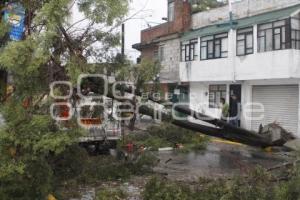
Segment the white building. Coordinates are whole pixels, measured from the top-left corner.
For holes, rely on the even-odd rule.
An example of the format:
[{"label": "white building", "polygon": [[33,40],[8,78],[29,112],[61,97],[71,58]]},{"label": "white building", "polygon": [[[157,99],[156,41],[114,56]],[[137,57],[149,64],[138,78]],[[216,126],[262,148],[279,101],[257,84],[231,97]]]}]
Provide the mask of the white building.
[{"label": "white building", "polygon": [[232,5],[234,20],[230,24],[228,6],[223,7],[204,12],[192,14],[192,30],[184,34],[181,39],[181,60],[179,69],[180,81],[190,85],[190,106],[194,109],[216,117],[220,115],[220,98],[225,97],[229,103],[231,93],[237,95],[242,105],[241,126],[245,128],[257,131],[260,124],[264,125],[275,121],[288,130],[300,136],[300,100],[299,96],[300,72],[300,0],[241,0]]}]

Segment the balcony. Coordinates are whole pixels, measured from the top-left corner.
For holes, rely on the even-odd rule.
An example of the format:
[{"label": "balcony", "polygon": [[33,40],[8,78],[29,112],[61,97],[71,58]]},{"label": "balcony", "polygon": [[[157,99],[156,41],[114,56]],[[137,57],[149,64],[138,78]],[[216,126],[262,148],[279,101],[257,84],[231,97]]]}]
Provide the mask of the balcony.
[{"label": "balcony", "polygon": [[210,60],[186,62],[180,62],[180,80],[183,82],[193,82],[216,81],[235,81],[249,80],[272,79],[300,78],[300,50],[288,49],[289,50],[269,51],[271,52],[256,53],[251,55],[243,56],[236,56],[233,58],[226,58]]}]

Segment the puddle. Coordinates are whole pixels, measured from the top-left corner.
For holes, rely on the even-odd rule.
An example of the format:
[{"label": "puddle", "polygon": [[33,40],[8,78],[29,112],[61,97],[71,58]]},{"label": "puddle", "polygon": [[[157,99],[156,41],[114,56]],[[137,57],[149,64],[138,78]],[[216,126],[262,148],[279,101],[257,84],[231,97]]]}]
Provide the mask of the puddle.
[{"label": "puddle", "polygon": [[265,168],[269,168],[283,162],[283,159],[262,151],[262,150],[244,146],[228,145],[224,144],[212,143],[208,145],[207,150],[200,152],[191,152],[187,154],[173,152],[171,151],[159,152],[158,156],[160,160],[160,164],[155,169],[156,172],[167,175],[171,179],[186,181],[196,181],[200,178],[198,177],[217,178],[232,176],[245,173],[259,165]]}]

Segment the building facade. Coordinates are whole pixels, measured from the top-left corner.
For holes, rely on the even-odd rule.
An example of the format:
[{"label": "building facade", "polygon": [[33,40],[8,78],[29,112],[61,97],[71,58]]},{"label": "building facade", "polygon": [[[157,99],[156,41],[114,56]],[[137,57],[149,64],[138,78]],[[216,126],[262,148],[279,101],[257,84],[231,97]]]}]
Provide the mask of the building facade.
[{"label": "building facade", "polygon": [[258,131],[260,124],[265,125],[269,123],[276,122],[300,137],[299,121],[300,113],[299,87],[300,75],[300,0],[241,0],[232,4],[233,20],[229,20],[229,8],[226,6],[199,13],[192,14],[191,31],[186,32],[181,38],[181,59],[179,67],[180,81],[189,84],[190,105],[193,109],[215,117],[220,117],[221,113],[220,104],[220,99],[224,97],[229,104],[231,94],[236,95],[241,105],[240,122],[242,127],[252,130]]},{"label": "building facade", "polygon": [[[159,80],[161,84],[161,88],[165,94],[174,92],[174,90],[178,89],[182,92],[188,94],[187,86],[180,83],[179,71],[180,55],[180,38],[182,34],[190,29],[191,25],[191,7],[189,1],[177,0],[168,0],[168,15],[167,22],[141,31],[141,42],[132,46],[141,52],[141,59],[148,59],[160,62],[161,66],[161,71],[159,75]],[[187,97],[189,95],[184,95]]]}]

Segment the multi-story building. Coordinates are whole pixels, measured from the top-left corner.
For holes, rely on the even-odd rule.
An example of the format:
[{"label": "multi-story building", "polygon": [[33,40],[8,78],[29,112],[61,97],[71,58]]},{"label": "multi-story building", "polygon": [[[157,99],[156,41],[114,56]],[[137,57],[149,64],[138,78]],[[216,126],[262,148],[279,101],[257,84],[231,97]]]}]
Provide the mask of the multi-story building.
[{"label": "multi-story building", "polygon": [[180,82],[189,83],[190,106],[194,109],[216,117],[220,116],[220,98],[224,98],[230,103],[230,94],[235,94],[241,102],[241,126],[248,129],[258,130],[260,124],[266,125],[273,122],[277,122],[288,130],[300,136],[300,100],[299,96],[300,70],[300,0],[239,0],[232,4],[233,21],[229,18],[229,7],[225,6],[207,11],[193,14],[191,19],[191,30],[185,33],[181,38],[181,59],[179,69]]},{"label": "multi-story building", "polygon": [[[141,42],[132,46],[141,52],[141,59],[159,60],[161,64],[162,68],[159,77],[162,89],[165,94],[169,92],[172,93],[176,88],[183,93],[188,94],[188,87],[184,84],[180,84],[179,74],[180,52],[180,37],[184,32],[189,30],[190,26],[191,18],[191,7],[188,1],[182,0],[168,0],[168,15],[167,22],[141,31]],[[183,96],[188,97],[188,95]]]}]

